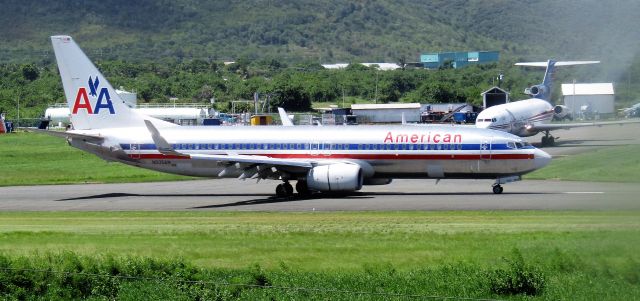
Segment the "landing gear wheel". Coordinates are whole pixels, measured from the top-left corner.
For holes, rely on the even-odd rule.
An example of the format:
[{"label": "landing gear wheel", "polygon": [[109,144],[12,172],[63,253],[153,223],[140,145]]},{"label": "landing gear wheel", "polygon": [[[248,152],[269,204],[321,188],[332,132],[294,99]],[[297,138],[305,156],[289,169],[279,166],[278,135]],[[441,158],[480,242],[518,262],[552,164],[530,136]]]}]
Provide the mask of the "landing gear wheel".
[{"label": "landing gear wheel", "polygon": [[555,138],[553,136],[549,136],[551,137],[548,137],[547,141],[547,145],[549,146],[553,146],[555,142]]},{"label": "landing gear wheel", "polygon": [[293,195],[293,189],[292,185],[288,182],[286,182],[281,185],[283,185],[287,196],[289,196]]},{"label": "landing gear wheel", "polygon": [[296,191],[301,195],[308,195],[310,194],[310,190],[309,189],[306,181],[300,180],[296,182]]},{"label": "landing gear wheel", "polygon": [[284,184],[278,184],[276,187],[276,191],[275,189],[276,195],[278,197],[285,197],[287,196],[287,192]]},{"label": "landing gear wheel", "polygon": [[501,194],[503,192],[503,188],[502,186],[498,184],[499,185],[493,185],[493,193],[496,194]]},{"label": "landing gear wheel", "polygon": [[548,140],[547,136],[543,136],[541,140],[541,144],[542,146],[546,146],[548,144]]}]

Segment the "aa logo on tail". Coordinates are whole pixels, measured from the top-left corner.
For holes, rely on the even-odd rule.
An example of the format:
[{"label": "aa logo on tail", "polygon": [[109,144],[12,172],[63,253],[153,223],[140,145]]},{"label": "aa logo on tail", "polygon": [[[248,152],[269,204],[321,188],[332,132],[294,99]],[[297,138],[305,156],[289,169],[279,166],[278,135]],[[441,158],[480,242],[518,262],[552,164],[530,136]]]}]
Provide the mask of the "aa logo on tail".
[{"label": "aa logo on tail", "polygon": [[[89,90],[90,90],[88,95],[86,87],[79,87],[72,110],[72,114],[77,114],[80,109],[85,109],[88,114],[99,114],[101,109],[108,109],[110,114],[115,114],[115,112],[108,89],[105,87],[99,89],[100,82],[98,76],[96,76],[94,81],[90,75],[88,81]],[[93,99],[97,99],[94,110],[89,99],[89,95]]]}]

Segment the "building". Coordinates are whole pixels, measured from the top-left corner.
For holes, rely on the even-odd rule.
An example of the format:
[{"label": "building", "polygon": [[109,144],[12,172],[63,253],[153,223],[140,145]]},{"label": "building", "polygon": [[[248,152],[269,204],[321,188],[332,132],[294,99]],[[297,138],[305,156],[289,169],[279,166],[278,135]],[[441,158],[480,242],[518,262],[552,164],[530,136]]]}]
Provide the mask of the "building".
[{"label": "building", "polygon": [[[359,64],[367,67],[371,67],[374,66],[379,70],[385,71],[392,70],[400,69],[401,67],[400,65],[393,63],[359,63]],[[336,64],[323,64],[322,66],[326,69],[343,69],[347,68],[350,64],[343,63],[340,63]]]},{"label": "building", "polygon": [[497,62],[499,58],[499,51],[474,51],[472,52],[452,52],[430,53],[425,53],[420,56],[420,61],[425,68],[432,69],[440,68],[450,64],[452,68],[460,68],[472,64],[476,64]]},{"label": "building", "polygon": [[496,86],[495,86],[481,93],[483,100],[483,108],[485,109],[497,105],[504,104],[509,102],[509,93],[506,91]]},{"label": "building", "polygon": [[403,114],[407,122],[420,122],[421,106],[419,103],[396,103],[392,104],[351,104],[351,113],[356,116],[358,124],[377,123],[401,123]]},{"label": "building", "polygon": [[571,84],[562,84],[561,86],[564,105],[569,109],[570,114],[577,117],[588,118],[588,115],[595,114],[595,115],[604,114],[614,114],[614,99],[615,97],[613,85],[612,83],[587,83],[579,84],[573,83]]}]

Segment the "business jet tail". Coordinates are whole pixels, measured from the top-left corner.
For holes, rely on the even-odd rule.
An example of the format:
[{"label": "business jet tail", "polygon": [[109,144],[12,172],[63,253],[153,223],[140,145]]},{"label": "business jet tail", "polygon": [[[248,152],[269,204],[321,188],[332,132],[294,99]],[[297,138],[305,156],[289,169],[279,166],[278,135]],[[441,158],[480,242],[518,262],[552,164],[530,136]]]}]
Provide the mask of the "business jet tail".
[{"label": "business jet tail", "polygon": [[550,102],[551,92],[553,84],[553,75],[555,72],[555,67],[564,66],[580,65],[589,64],[593,64],[600,63],[600,61],[561,61],[549,60],[546,62],[526,62],[516,63],[515,65],[521,66],[538,67],[546,67],[545,75],[542,83],[538,85],[535,85],[529,88],[525,89],[525,94],[531,95],[532,97],[542,99]]}]

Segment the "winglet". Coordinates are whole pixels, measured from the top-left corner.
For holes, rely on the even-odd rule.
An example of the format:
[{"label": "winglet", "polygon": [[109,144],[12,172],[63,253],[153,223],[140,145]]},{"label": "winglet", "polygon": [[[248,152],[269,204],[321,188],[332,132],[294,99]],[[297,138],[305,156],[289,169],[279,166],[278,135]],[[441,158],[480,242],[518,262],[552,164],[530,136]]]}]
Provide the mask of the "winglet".
[{"label": "winglet", "polygon": [[188,156],[178,152],[176,152],[173,148],[161,135],[157,128],[153,124],[150,120],[144,120],[146,126],[150,133],[158,151],[163,154],[168,155]]},{"label": "winglet", "polygon": [[281,121],[283,126],[294,126],[294,125],[284,109],[280,107],[278,107],[278,110]]}]

